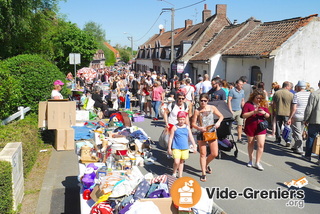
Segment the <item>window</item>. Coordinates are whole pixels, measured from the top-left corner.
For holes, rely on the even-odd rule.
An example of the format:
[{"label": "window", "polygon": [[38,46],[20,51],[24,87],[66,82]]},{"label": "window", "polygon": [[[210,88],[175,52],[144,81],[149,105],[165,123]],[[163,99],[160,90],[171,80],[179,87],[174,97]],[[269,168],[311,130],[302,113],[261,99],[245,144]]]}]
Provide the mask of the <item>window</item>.
[{"label": "window", "polygon": [[256,66],[252,66],[251,71],[251,85],[256,85],[260,82],[262,82],[262,75],[263,77],[260,67]]}]

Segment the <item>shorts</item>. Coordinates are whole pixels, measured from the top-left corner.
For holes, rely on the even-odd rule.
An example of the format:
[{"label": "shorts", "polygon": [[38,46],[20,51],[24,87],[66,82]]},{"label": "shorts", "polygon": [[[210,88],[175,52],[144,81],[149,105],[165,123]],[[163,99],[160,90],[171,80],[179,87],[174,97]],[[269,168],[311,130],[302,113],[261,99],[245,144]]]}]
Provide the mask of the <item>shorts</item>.
[{"label": "shorts", "polygon": [[203,132],[199,132],[201,131],[197,132],[196,139],[199,141],[204,141],[203,134]]},{"label": "shorts", "polygon": [[178,149],[174,149],[172,150],[173,156],[173,158],[176,159],[180,159],[184,160],[189,158],[189,149],[182,150]]},{"label": "shorts", "polygon": [[244,121],[243,118],[240,117],[242,112],[242,110],[237,110],[239,111],[234,111],[233,116],[235,120],[236,122],[237,120],[237,125],[244,125]]}]

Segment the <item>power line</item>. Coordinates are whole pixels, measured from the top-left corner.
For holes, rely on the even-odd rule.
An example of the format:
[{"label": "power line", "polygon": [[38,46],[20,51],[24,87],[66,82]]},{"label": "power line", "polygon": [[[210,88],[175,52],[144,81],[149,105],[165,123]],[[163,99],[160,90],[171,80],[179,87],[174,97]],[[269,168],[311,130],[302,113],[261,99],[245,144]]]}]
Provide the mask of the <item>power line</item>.
[{"label": "power line", "polygon": [[161,11],[161,12],[156,20],[146,33],[140,38],[138,40],[134,40],[136,41],[134,42],[139,41],[145,37],[151,30],[159,19],[162,14],[164,11]]},{"label": "power line", "polygon": [[[136,40],[134,40],[135,42],[139,41],[145,37],[151,30],[159,19],[160,17],[163,13],[163,12],[167,12],[165,11],[161,11],[161,12],[156,20],[149,29],[143,36]],[[185,9],[189,7],[191,7],[198,4],[203,2],[207,0],[203,0],[201,1],[200,1],[190,5],[176,9],[175,10],[175,11]]]},{"label": "power line", "polygon": [[174,10],[176,11],[181,10],[192,6],[196,5],[205,1],[207,0],[203,0],[201,1],[190,5],[180,8]]}]

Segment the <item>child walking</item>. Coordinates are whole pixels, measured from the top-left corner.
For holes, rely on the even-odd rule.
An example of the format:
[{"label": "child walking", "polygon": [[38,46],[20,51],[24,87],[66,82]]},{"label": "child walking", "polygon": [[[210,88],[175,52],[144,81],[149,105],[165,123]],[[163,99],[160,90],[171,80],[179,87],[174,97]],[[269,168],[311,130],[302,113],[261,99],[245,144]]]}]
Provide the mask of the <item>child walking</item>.
[{"label": "child walking", "polygon": [[198,150],[196,149],[197,145],[196,145],[190,128],[187,124],[186,126],[186,121],[188,113],[187,113],[183,111],[179,111],[177,115],[178,122],[179,123],[174,126],[171,128],[168,144],[168,150],[167,150],[169,155],[173,155],[174,160],[173,169],[173,176],[176,177],[177,175],[177,170],[178,172],[178,177],[182,177],[183,169],[185,160],[189,158],[189,148],[188,139],[190,140],[193,146],[194,151],[196,152]]}]

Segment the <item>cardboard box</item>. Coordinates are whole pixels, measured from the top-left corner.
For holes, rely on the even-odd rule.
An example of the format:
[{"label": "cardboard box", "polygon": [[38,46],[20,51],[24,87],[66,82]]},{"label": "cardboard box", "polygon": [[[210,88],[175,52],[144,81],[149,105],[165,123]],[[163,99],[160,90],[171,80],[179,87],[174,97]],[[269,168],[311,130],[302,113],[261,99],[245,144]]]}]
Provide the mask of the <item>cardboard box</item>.
[{"label": "cardboard box", "polygon": [[75,121],[76,113],[76,102],[74,101],[48,101],[47,110],[48,129],[62,129],[69,128],[74,125],[76,124],[76,119]]},{"label": "cardboard box", "polygon": [[58,129],[63,128],[69,128],[77,123],[75,121],[76,115],[76,101],[60,100],[49,100],[47,101],[43,101],[39,102],[38,115],[38,128]]},{"label": "cardboard box", "polygon": [[312,153],[319,155],[320,155],[320,136],[317,136],[314,141],[313,144]]},{"label": "cardboard box", "polygon": [[141,202],[151,201],[159,208],[160,212],[160,213],[171,214],[178,214],[178,209],[173,205],[172,198],[170,197],[168,198],[148,198],[140,199]]},{"label": "cardboard box", "polygon": [[66,129],[56,129],[55,132],[55,139],[54,148],[59,151],[62,150],[74,150],[74,130],[73,128],[70,128]]},{"label": "cardboard box", "polygon": [[38,110],[38,128],[43,128],[47,127],[47,101],[41,101],[40,103],[39,101]]}]

